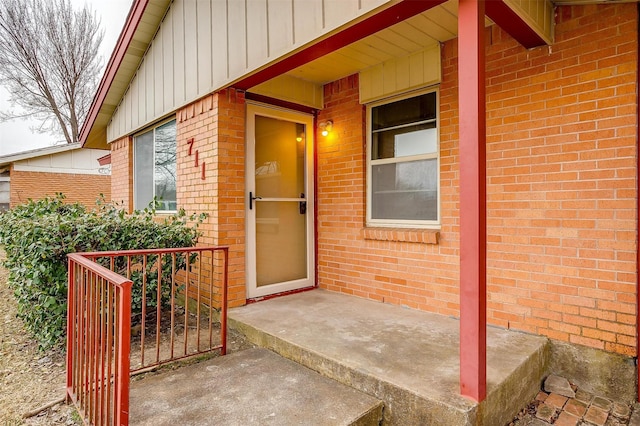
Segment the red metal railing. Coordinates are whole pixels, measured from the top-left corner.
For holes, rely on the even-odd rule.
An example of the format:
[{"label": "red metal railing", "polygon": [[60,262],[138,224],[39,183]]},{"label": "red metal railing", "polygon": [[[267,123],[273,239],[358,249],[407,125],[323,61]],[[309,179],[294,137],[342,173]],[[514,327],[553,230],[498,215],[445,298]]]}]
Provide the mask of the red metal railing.
[{"label": "red metal railing", "polygon": [[135,374],[145,372],[171,362],[219,350],[222,355],[226,354],[227,322],[227,283],[228,247],[136,250],[113,252],[78,253],[69,255],[68,321],[67,326],[67,395],[75,404],[87,424],[128,425],[129,376]]},{"label": "red metal railing", "polygon": [[84,418],[93,424],[110,424],[124,425],[128,424],[129,369],[131,302],[131,281],[77,254],[70,254],[69,259],[69,274],[67,328],[67,395],[76,405],[83,414]]}]

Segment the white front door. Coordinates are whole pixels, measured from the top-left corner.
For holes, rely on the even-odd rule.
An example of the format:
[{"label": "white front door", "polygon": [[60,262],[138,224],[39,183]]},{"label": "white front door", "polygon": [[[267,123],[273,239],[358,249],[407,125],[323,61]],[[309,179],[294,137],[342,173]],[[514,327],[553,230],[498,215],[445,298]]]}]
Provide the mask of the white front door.
[{"label": "white front door", "polygon": [[258,105],[247,104],[247,164],[246,168],[247,184],[247,290],[249,299],[312,286],[315,282],[314,269],[313,146],[313,117],[306,114]]}]

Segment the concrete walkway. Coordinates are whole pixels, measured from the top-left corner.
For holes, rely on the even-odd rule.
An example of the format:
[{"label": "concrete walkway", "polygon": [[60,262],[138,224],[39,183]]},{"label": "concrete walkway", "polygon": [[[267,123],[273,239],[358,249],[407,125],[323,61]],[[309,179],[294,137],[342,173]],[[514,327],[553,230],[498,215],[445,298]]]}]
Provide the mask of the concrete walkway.
[{"label": "concrete walkway", "polygon": [[494,328],[488,328],[488,398],[480,405],[459,395],[459,323],[456,319],[374,302],[321,290],[313,290],[236,308],[230,311],[230,326],[245,334],[252,341],[338,381],[384,401],[384,424],[411,425],[504,425],[524,406],[536,396],[545,373],[545,353],[548,344],[545,338]]},{"label": "concrete walkway", "polygon": [[382,415],[382,403],[374,398],[331,380],[265,349],[254,348],[169,371],[163,371],[132,383],[130,399],[130,424],[140,426],[203,426],[210,425],[233,426],[256,425],[307,425],[330,426],[340,425],[369,426],[379,425]]}]

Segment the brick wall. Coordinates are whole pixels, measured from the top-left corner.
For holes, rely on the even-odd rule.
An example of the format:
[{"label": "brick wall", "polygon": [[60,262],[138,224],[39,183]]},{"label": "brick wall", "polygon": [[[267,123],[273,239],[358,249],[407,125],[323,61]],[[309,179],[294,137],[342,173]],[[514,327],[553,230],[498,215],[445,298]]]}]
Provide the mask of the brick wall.
[{"label": "brick wall", "polygon": [[[199,243],[203,245],[222,245],[229,246],[229,299],[230,306],[244,305],[246,299],[245,284],[245,182],[244,178],[245,158],[245,106],[243,93],[231,89],[210,95],[179,110],[177,114],[178,178],[178,187],[177,198],[178,206],[190,213],[208,213],[209,217],[201,227],[204,234]],[[193,141],[190,155],[188,142],[192,137]],[[202,163],[206,164],[202,180]],[[198,162],[196,165],[196,150],[198,154]]]},{"label": "brick wall", "polygon": [[65,203],[71,203],[79,202],[89,207],[94,207],[96,201],[101,193],[109,200],[111,191],[110,182],[110,176],[106,175],[73,174],[25,171],[18,171],[11,168],[10,175],[10,207],[24,203],[29,199],[40,199],[48,196],[53,197],[58,193],[62,193],[66,196]]},{"label": "brick wall", "polygon": [[[245,304],[245,241],[244,198],[245,190],[244,171],[245,151],[244,147],[245,107],[243,94],[231,89],[207,96],[182,108],[176,113],[177,129],[177,205],[188,213],[207,213],[208,217],[199,229],[203,234],[199,241],[199,246],[224,245],[229,246],[229,302],[231,307]],[[112,200],[122,203],[130,213],[133,209],[133,142],[131,137],[126,137],[111,143],[112,167]],[[194,139],[192,145],[187,144],[190,139]]]},{"label": "brick wall", "polygon": [[132,138],[127,136],[115,141],[110,144],[111,152],[111,192],[113,201],[121,204],[122,208],[128,212],[133,211],[133,163]]},{"label": "brick wall", "polygon": [[[532,332],[560,340],[630,355],[635,354],[636,218],[636,183],[637,103],[635,93],[638,61],[637,13],[635,4],[558,7],[555,44],[527,51],[498,27],[491,27],[487,43],[487,144],[488,320],[491,324]],[[365,228],[365,156],[364,107],[358,104],[358,80],[353,76],[325,85],[325,107],[318,118],[334,120],[334,137],[318,140],[318,276],[320,287],[447,315],[459,315],[459,251],[457,39],[443,46],[443,78],[440,88],[441,231],[436,235],[427,231],[378,230]]]},{"label": "brick wall", "polygon": [[433,231],[365,229],[365,107],[359,104],[357,75],[325,85],[325,108],[320,113],[318,120],[333,119],[333,131],[329,138],[317,137],[318,165],[317,179],[318,229],[318,280],[320,287],[394,304],[401,304],[446,315],[456,315],[458,311],[458,268],[456,191],[452,184],[457,173],[453,171],[452,157],[444,154],[453,149],[451,140],[443,131],[441,169],[448,172],[442,174],[442,226],[438,244],[407,243],[421,239]]},{"label": "brick wall", "polygon": [[526,51],[497,28],[492,31],[492,43],[487,52],[488,203],[488,282],[490,319],[492,323],[538,333],[557,339],[631,355],[635,353],[636,229],[636,177],[637,111],[636,88],[638,59],[637,12],[635,4],[559,7],[554,46]]}]

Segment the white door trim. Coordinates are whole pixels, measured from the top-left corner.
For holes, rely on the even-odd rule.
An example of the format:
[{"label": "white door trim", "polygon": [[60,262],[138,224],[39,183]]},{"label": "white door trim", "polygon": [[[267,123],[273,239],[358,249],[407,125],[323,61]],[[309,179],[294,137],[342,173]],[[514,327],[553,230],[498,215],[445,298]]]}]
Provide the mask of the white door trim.
[{"label": "white door trim", "polygon": [[[246,240],[246,282],[247,298],[251,299],[303,288],[315,286],[315,242],[314,155],[314,119],[312,115],[262,104],[247,103],[246,128],[246,162],[245,166],[246,180],[246,221],[247,225]],[[306,204],[307,278],[257,287],[256,264],[256,209],[249,209],[249,194],[260,196],[255,191],[255,116],[261,116],[304,124],[306,127],[305,168],[305,184],[304,182]],[[287,199],[277,199],[282,202]],[[266,198],[262,201],[272,200]]]}]

